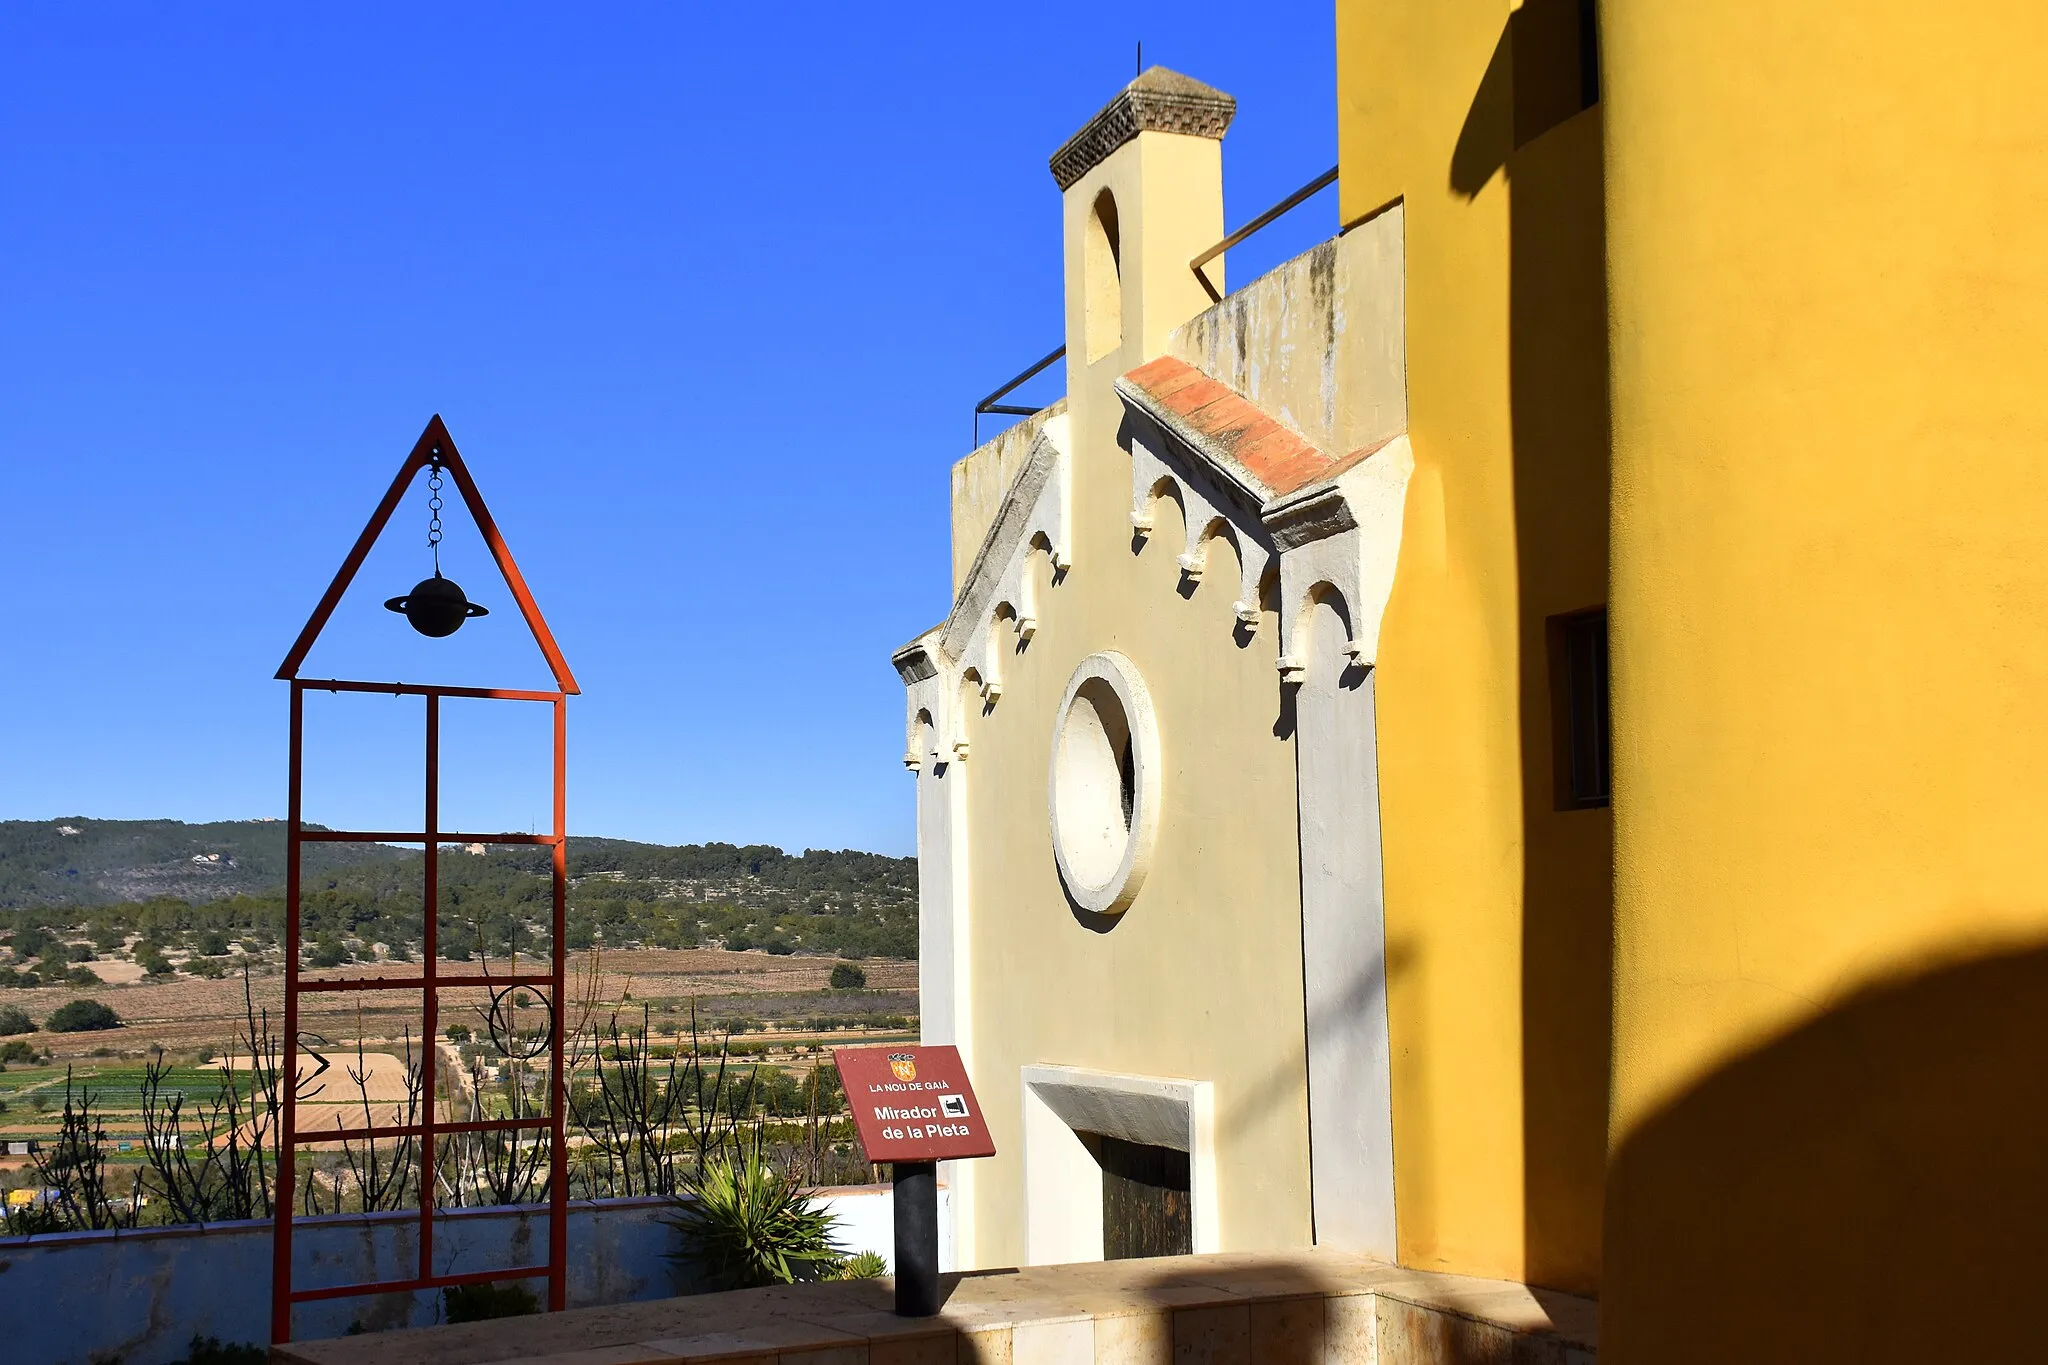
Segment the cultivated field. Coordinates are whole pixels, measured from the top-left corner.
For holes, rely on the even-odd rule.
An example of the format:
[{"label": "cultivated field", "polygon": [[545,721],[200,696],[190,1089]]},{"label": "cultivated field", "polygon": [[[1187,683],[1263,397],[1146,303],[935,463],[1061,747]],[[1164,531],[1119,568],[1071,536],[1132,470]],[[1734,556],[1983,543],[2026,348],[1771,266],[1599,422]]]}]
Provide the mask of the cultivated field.
[{"label": "cultivated field", "polygon": [[[573,954],[566,1013],[571,1033],[605,1032],[613,1018],[637,1031],[643,1017],[660,1042],[687,1032],[694,1003],[704,1044],[713,1049],[729,1028],[744,1028],[735,1044],[747,1059],[805,1071],[834,1043],[911,1037],[917,1012],[917,963],[865,959],[866,989],[829,990],[832,958],[690,948]],[[237,958],[234,973],[218,981],[189,977],[11,991],[1,1001],[40,1021],[71,999],[97,999],[119,1012],[124,1026],[107,1031],[27,1034],[27,1042],[52,1054],[49,1064],[13,1064],[0,1075],[0,1134],[46,1138],[57,1129],[67,1065],[105,1096],[110,1128],[135,1128],[141,1060],[161,1046],[179,1065],[173,1086],[188,1093],[187,1112],[204,1107],[217,1086],[219,1059],[239,1055],[237,1070],[246,1071],[244,987]],[[405,1098],[406,1053],[423,1058],[421,997],[417,991],[303,994],[299,1026],[304,1045],[323,1054],[331,1064],[321,1081],[302,1085],[301,1130],[332,1128],[345,1112],[349,1127],[363,1123],[363,1095],[348,1072],[362,1071],[378,1125],[403,1121],[397,1107]],[[436,1042],[444,1067],[459,1067],[447,1029],[467,1028],[489,1061],[492,987],[442,988]],[[531,1033],[545,1029],[544,991],[503,992],[497,1026],[500,1032]],[[252,965],[251,994],[274,1039],[282,1036],[283,977],[275,963]],[[420,963],[376,962],[304,973],[309,980],[418,977]],[[474,961],[439,963],[441,976],[485,981],[484,964]],[[506,976],[515,964],[491,963],[489,976]],[[530,974],[542,965],[522,957],[515,969]]]},{"label": "cultivated field", "polygon": [[[695,997],[704,1016],[715,1021],[743,1017],[762,1022],[824,1014],[916,1014],[917,963],[872,959],[861,962],[868,988],[855,993],[827,990],[833,959],[711,949],[668,950],[650,949],[571,955],[571,997],[577,996],[594,965],[599,974],[593,1000],[604,1008],[649,1005],[660,1011],[677,1012]],[[122,1016],[124,1028],[104,1033],[35,1034],[34,1043],[51,1048],[58,1063],[111,1046],[124,1053],[160,1044],[172,1053],[197,1048],[228,1049],[239,1027],[243,1011],[243,983],[238,971],[218,981],[181,976],[162,982],[108,983],[96,988],[49,987],[8,992],[0,1001],[40,1020],[71,999],[86,998],[106,1002]],[[334,1040],[354,1037],[357,1011],[388,1022],[418,1015],[417,995],[333,994],[302,997],[301,1029]],[[303,973],[306,980],[418,976],[420,964],[380,962]],[[275,964],[266,964],[252,980],[257,1008],[270,1010],[273,1029],[281,1027],[284,979]],[[443,1024],[467,1019],[473,1026],[489,992],[473,989],[442,992]],[[484,977],[478,962],[442,962],[440,974]],[[516,969],[530,973],[538,964],[522,957]],[[511,965],[492,964],[492,974],[507,974]]]}]

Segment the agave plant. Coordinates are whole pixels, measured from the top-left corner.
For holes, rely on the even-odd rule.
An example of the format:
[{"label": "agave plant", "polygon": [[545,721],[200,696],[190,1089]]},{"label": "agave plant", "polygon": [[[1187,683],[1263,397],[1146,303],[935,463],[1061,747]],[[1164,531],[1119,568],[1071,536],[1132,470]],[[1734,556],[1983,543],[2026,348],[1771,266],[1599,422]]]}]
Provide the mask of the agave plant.
[{"label": "agave plant", "polygon": [[880,1254],[871,1250],[863,1250],[847,1258],[831,1278],[839,1280],[852,1280],[884,1277],[888,1272],[887,1263]]},{"label": "agave plant", "polygon": [[758,1149],[708,1161],[700,1174],[683,1176],[684,1191],[668,1224],[682,1233],[682,1249],[669,1258],[697,1272],[712,1289],[737,1289],[828,1278],[847,1260],[831,1238],[838,1219],[762,1159]]}]

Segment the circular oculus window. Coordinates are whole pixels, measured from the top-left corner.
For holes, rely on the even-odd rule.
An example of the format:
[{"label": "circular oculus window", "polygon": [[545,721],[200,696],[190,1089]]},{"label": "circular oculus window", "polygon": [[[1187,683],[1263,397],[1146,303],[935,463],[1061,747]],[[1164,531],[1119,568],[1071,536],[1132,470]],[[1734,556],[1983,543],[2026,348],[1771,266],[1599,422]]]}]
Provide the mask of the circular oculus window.
[{"label": "circular oculus window", "polygon": [[1129,659],[1116,652],[1101,652],[1082,660],[1066,687],[1055,721],[1048,794],[1055,858],[1067,893],[1081,910],[1106,915],[1121,914],[1138,895],[1149,867],[1160,807],[1160,768],[1156,722],[1147,689]]}]

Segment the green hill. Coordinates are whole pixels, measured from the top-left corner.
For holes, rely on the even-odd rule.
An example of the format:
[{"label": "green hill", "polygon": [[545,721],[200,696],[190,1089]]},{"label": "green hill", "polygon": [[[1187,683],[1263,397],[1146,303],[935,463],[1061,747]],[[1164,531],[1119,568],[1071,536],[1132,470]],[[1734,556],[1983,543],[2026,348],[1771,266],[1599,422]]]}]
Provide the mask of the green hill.
[{"label": "green hill", "polygon": [[[99,820],[69,816],[55,821],[0,821],[0,909],[147,900],[157,895],[204,900],[239,894],[263,894],[282,888],[285,872],[285,832],[282,820],[225,821],[191,824],[173,820]],[[387,862],[406,856],[405,851],[377,845],[309,845],[305,864],[308,872]]]},{"label": "green hill", "polygon": [[[103,952],[148,961],[166,951],[218,949],[229,938],[274,944],[283,929],[284,828],[282,822],[99,821],[76,817],[44,822],[0,821],[0,930],[9,931],[10,960],[0,962],[23,985],[19,969],[62,958],[62,944],[88,940]],[[722,947],[914,958],[916,943],[916,861],[850,850],[788,853],[768,845],[657,845],[602,838],[570,839],[567,946]],[[381,943],[387,956],[416,953],[423,934],[423,853],[384,845],[309,845],[303,870],[302,915],[307,951],[338,962],[371,955]],[[440,938],[456,953],[541,947],[548,941],[551,870],[546,849],[447,845],[440,857]]]}]

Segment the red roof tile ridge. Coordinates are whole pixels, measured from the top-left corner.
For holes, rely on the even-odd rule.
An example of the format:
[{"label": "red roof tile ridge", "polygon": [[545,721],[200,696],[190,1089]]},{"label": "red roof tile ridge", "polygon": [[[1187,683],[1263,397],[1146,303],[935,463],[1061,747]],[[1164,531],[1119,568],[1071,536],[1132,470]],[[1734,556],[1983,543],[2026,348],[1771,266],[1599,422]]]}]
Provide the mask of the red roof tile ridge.
[{"label": "red roof tile ridge", "polygon": [[1184,425],[1200,451],[1214,460],[1225,461],[1258,485],[1268,497],[1283,494],[1327,476],[1335,461],[1294,427],[1268,412],[1228,384],[1175,357],[1161,356],[1129,371],[1122,377],[1125,386],[1139,391],[1159,413]]}]

